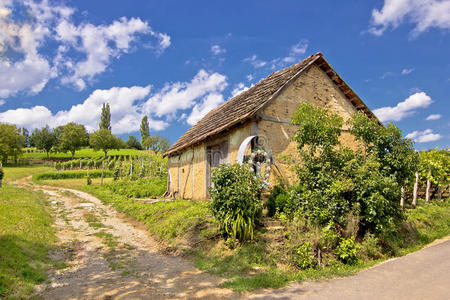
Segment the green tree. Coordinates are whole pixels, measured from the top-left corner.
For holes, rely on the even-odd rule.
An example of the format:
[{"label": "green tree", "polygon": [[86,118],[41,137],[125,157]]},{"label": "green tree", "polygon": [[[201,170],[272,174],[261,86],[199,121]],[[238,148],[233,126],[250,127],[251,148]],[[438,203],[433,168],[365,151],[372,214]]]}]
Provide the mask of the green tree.
[{"label": "green tree", "polygon": [[8,159],[8,156],[13,156],[16,162],[18,156],[22,153],[22,149],[25,143],[25,136],[21,135],[19,129],[15,125],[9,124],[0,123],[0,156],[3,163],[6,163]]},{"label": "green tree", "polygon": [[111,118],[110,107],[108,103],[103,103],[100,120],[99,127],[99,129],[106,129],[110,131],[111,133]]},{"label": "green tree", "polygon": [[444,150],[432,149],[432,150],[420,152],[420,161],[418,171],[419,169],[420,180],[423,182],[429,181],[435,185],[439,187],[439,198],[441,195],[442,189],[450,184],[450,153],[448,150]]},{"label": "green tree", "polygon": [[149,124],[147,116],[144,116],[141,121],[140,130],[141,138],[141,142],[143,146],[145,141],[147,137],[150,137],[150,133]]},{"label": "green tree", "polygon": [[49,153],[53,146],[57,145],[57,141],[55,133],[50,129],[48,125],[46,125],[46,126],[40,129],[36,129],[32,134],[31,140],[32,138],[33,143],[37,148],[41,150],[45,150],[47,154],[47,158],[49,158]]},{"label": "green tree", "polygon": [[347,124],[360,146],[358,150],[354,151],[342,145],[339,140],[344,122],[340,116],[323,109],[314,107],[309,104],[302,104],[298,109],[291,122],[299,127],[294,138],[297,142],[302,164],[297,167],[298,183],[293,192],[292,196],[303,214],[314,222],[325,226],[330,220],[345,227],[350,211],[360,219],[360,232],[380,232],[395,229],[403,217],[400,205],[400,187],[404,185],[407,179],[411,177],[417,165],[417,156],[412,147],[412,141],[402,138],[401,131],[392,124],[384,127],[374,120],[361,113],[355,115]]},{"label": "green tree", "polygon": [[126,142],[126,147],[129,149],[133,149],[142,150],[142,146],[140,142],[133,136],[129,136],[127,141]]},{"label": "green tree", "polygon": [[158,135],[152,135],[154,136],[149,136],[144,139],[143,146],[146,149],[154,151],[156,153],[162,153],[166,151],[170,147],[170,143],[169,140]]},{"label": "green tree", "polygon": [[56,135],[58,139],[58,146],[59,150],[65,152],[70,151],[72,155],[73,160],[76,151],[83,147],[88,145],[89,141],[89,136],[84,126],[79,124],[72,122],[65,125],[55,129]]},{"label": "green tree", "polygon": [[89,138],[91,147],[96,151],[101,150],[105,153],[105,159],[107,156],[107,152],[112,149],[120,149],[122,142],[107,129],[100,129],[90,134]]}]

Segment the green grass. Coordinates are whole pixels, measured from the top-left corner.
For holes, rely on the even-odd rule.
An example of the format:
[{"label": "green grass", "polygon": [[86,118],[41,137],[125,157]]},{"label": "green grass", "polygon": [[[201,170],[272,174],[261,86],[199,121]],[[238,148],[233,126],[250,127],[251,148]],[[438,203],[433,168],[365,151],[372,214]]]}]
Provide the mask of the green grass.
[{"label": "green grass", "polygon": [[[104,157],[104,153],[101,151],[95,151],[90,148],[85,148],[75,152],[75,158],[95,158]],[[149,154],[145,151],[141,151],[133,149],[122,149],[118,150],[114,150],[108,151],[108,156],[121,155],[144,156]],[[50,153],[50,159],[70,159],[72,156],[70,152],[57,152],[55,153]],[[22,158],[44,159],[48,158],[45,152],[40,152],[38,153],[23,153]],[[26,151],[26,149],[23,150]]]},{"label": "green grass", "polygon": [[50,167],[38,165],[29,165],[31,166],[11,167],[5,167],[3,168],[5,172],[5,178],[3,179],[5,182],[9,182],[23,178],[32,175],[45,172],[51,171],[53,169]]},{"label": "green grass", "polygon": [[[54,263],[48,258],[48,252],[53,246],[56,239],[52,225],[53,221],[46,207],[46,199],[44,194],[35,192],[21,188],[5,185],[0,191],[0,298],[23,298],[29,296],[32,292],[35,285],[41,283],[46,279],[46,275],[45,271]],[[21,178],[21,172],[9,172],[14,175],[9,178]]]},{"label": "green grass", "polygon": [[[40,180],[36,183],[48,185],[57,186],[70,189],[77,189],[83,186],[87,185],[86,180],[87,179],[68,179],[60,180],[55,179],[51,180]],[[93,178],[92,181],[92,185],[100,185],[102,179],[98,178]],[[104,178],[103,180],[103,184],[105,184],[109,182],[112,182],[113,178]]]},{"label": "green grass", "polygon": [[86,213],[85,215],[84,213],[84,218],[86,222],[87,222],[89,226],[95,229],[103,228],[106,227],[101,221],[98,217],[91,213]]},{"label": "green grass", "polygon": [[118,238],[110,233],[104,232],[105,231],[101,231],[93,234],[93,235],[102,239],[103,244],[104,244],[110,248],[115,248],[118,244],[117,240]]}]

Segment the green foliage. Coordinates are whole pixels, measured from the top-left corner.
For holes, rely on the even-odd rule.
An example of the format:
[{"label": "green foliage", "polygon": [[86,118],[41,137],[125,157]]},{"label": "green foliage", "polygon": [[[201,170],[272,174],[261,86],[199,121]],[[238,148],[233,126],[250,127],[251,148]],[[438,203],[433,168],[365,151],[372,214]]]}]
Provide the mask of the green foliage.
[{"label": "green foliage", "polygon": [[365,234],[361,247],[363,252],[368,258],[375,259],[382,257],[382,250],[383,250],[380,244],[380,240],[373,234],[369,232]]},{"label": "green foliage", "polygon": [[[60,172],[49,172],[38,174],[33,176],[33,179],[38,180],[49,180],[47,179],[54,180],[69,179],[80,178],[84,178],[86,175],[86,171],[64,171]],[[99,170],[91,170],[93,171],[89,171],[89,176],[92,178],[100,178],[103,171]],[[109,178],[113,177],[112,171],[106,170],[104,172],[104,178]]]},{"label": "green foliage", "polygon": [[0,164],[0,183],[3,179],[4,177],[4,173],[3,168]]},{"label": "green foliage", "polygon": [[121,141],[108,130],[106,129],[98,129],[100,130],[94,132],[90,134],[89,138],[89,142],[94,151],[102,150],[104,153],[105,157],[107,157],[107,152],[112,149],[120,149],[121,145]]},{"label": "green foliage", "polygon": [[119,179],[120,173],[120,167],[118,166],[114,169],[113,176],[114,181],[117,181]]},{"label": "green foliage", "polygon": [[103,103],[100,120],[99,127],[100,131],[102,129],[108,130],[110,133],[111,131],[111,116],[109,103]]},{"label": "green foliage", "polygon": [[142,146],[140,142],[133,136],[129,136],[127,141],[126,142],[126,147],[130,149],[133,149],[142,150]]},{"label": "green foliage", "polygon": [[87,185],[91,185],[92,184],[92,180],[90,175],[87,175],[86,178],[86,183]]},{"label": "green foliage", "polygon": [[346,239],[342,238],[338,246],[335,251],[335,254],[339,261],[343,262],[345,264],[351,264],[349,265],[355,264],[359,261],[357,256],[358,252],[360,249],[360,245],[357,244],[354,238],[355,237],[351,237]]},{"label": "green foliage", "polygon": [[428,179],[433,183],[440,186],[447,186],[450,182],[450,152],[447,150],[442,150],[435,149],[427,151],[422,151],[420,154],[419,173],[422,183]]},{"label": "green foliage", "polygon": [[154,151],[156,153],[163,153],[170,148],[170,144],[169,140],[158,135],[151,135],[153,136],[148,136],[143,140],[142,144],[146,150],[147,149]]},{"label": "green foliage", "polygon": [[147,179],[143,179],[135,181],[116,181],[105,185],[105,187],[116,194],[124,196],[128,198],[135,198],[156,197],[160,196],[166,191],[167,187],[167,182],[166,178],[157,177],[155,178]]},{"label": "green foliage", "polygon": [[65,152],[69,151],[72,155],[72,159],[74,158],[75,152],[83,147],[88,145],[89,139],[88,133],[83,125],[72,122],[62,126],[58,127],[55,131],[58,138],[58,147],[61,151]]},{"label": "green foliage", "polygon": [[326,227],[322,228],[320,245],[322,249],[327,251],[335,249],[338,244],[339,240],[339,235],[336,231],[334,224],[331,221]]},{"label": "green foliage", "polygon": [[313,248],[311,242],[308,241],[304,243],[299,247],[298,248],[296,252],[297,256],[296,258],[297,264],[301,269],[308,269],[316,266],[317,262],[318,261],[314,259],[314,253]]},{"label": "green foliage", "polygon": [[52,148],[57,144],[57,138],[54,132],[50,129],[48,125],[46,125],[46,126],[40,129],[35,129],[32,134],[31,138],[36,148],[41,150],[45,150],[47,154],[47,158],[49,158],[49,153]]},{"label": "green foliage", "polygon": [[212,200],[211,207],[214,216],[218,220],[221,232],[226,236],[243,240],[253,239],[253,229],[261,213],[262,207],[262,202],[260,198],[260,189],[261,185],[259,181],[248,167],[237,164],[230,165],[225,164],[213,169],[212,176],[213,187],[209,189]]},{"label": "green foliage", "polygon": [[8,156],[13,156],[17,161],[17,157],[22,153],[22,149],[25,144],[25,140],[24,136],[20,134],[19,129],[14,125],[0,123],[0,157],[3,163],[7,163]]},{"label": "green foliage", "polygon": [[150,136],[150,134],[148,118],[147,116],[144,116],[141,121],[140,130],[141,138],[141,142],[144,146],[144,140],[145,142],[146,138]]},{"label": "green foliage", "polygon": [[284,213],[290,216],[295,210],[295,209],[284,184],[278,184],[273,187],[270,193],[268,200],[266,204],[268,211],[268,216],[273,216],[278,213]]},{"label": "green foliage", "polygon": [[314,223],[323,226],[331,221],[345,228],[348,214],[352,211],[357,215],[361,223],[359,227],[361,233],[368,231],[378,233],[395,229],[401,221],[403,217],[399,204],[400,196],[400,188],[412,175],[417,163],[417,156],[412,147],[411,141],[402,138],[400,130],[393,125],[389,125],[385,128],[362,113],[355,114],[349,123],[352,132],[361,145],[359,151],[354,151],[341,145],[339,139],[343,122],[341,117],[326,110],[314,107],[309,104],[302,104],[294,115],[293,123],[298,125],[298,132],[294,138],[297,142],[302,163],[297,169],[298,183],[291,193],[292,200],[306,217]]}]

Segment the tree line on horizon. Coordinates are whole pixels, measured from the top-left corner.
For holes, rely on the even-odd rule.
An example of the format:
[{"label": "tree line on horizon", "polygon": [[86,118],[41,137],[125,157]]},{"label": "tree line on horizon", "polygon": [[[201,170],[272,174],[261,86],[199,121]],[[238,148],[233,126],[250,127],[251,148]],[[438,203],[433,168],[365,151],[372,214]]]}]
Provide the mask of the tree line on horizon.
[{"label": "tree line on horizon", "polygon": [[126,142],[111,133],[111,115],[109,103],[103,103],[99,125],[99,129],[89,134],[84,125],[71,122],[52,129],[47,125],[41,128],[37,128],[30,134],[26,128],[19,128],[13,124],[0,123],[0,155],[2,162],[6,163],[9,156],[13,156],[15,161],[17,161],[17,157],[21,154],[24,147],[35,147],[46,152],[48,159],[50,156],[50,152],[70,152],[73,160],[76,151],[84,147],[90,146],[95,151],[103,151],[106,157],[109,150],[116,149],[124,149],[151,150],[157,153],[161,153],[167,150],[170,145],[169,140],[158,135],[150,135],[149,123],[147,116],[142,117],[140,129],[141,141],[133,136],[129,136]]}]

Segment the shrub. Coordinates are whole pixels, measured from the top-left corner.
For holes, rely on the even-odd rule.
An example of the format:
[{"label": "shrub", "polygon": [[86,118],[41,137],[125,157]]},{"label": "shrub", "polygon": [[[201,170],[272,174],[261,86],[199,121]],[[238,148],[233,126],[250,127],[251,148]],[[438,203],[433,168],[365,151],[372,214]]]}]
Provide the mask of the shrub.
[{"label": "shrub", "polygon": [[354,264],[358,261],[357,254],[360,249],[360,245],[358,245],[355,241],[354,237],[353,236],[351,237],[346,239],[342,238],[340,243],[336,249],[335,252],[337,259],[345,264]]},{"label": "shrub", "polygon": [[119,179],[120,173],[120,169],[121,168],[117,167],[114,169],[113,176],[113,180],[116,181]]},{"label": "shrub", "polygon": [[362,250],[365,255],[369,258],[373,258],[376,259],[381,257],[382,255],[382,248],[379,243],[379,239],[373,234],[369,232],[365,234],[362,244]]},{"label": "shrub", "polygon": [[92,180],[90,176],[91,175],[87,175],[86,177],[87,183],[87,185],[91,185],[92,184]]},{"label": "shrub", "polygon": [[[116,194],[122,195],[128,198],[133,198],[156,197],[160,196],[166,191],[167,185],[167,180],[164,178],[152,178],[150,179],[144,179],[133,181],[125,180],[127,181],[115,181],[105,185],[104,186],[108,189]],[[117,173],[117,177],[119,176]]]},{"label": "shrub", "polygon": [[339,240],[339,236],[335,229],[335,225],[331,222],[327,226],[322,229],[321,234],[321,239],[320,244],[322,249],[327,250],[331,250],[335,248],[338,244]]},{"label": "shrub", "polygon": [[317,266],[317,262],[314,258],[314,254],[313,249],[311,242],[308,241],[304,243],[299,247],[298,248],[296,252],[297,252],[296,261],[298,266],[302,269],[308,269]]},{"label": "shrub", "polygon": [[213,214],[219,223],[220,230],[225,236],[244,240],[253,239],[253,232],[255,224],[260,216],[262,208],[262,202],[260,196],[261,182],[248,167],[237,164],[230,165],[225,164],[213,169],[212,176],[213,187],[209,189],[212,200],[211,209]]},{"label": "shrub", "polygon": [[288,194],[284,185],[282,184],[278,184],[273,187],[270,194],[266,205],[268,210],[268,214],[269,216],[273,216],[277,213],[282,213],[286,211],[284,210],[290,210],[290,198]]}]

